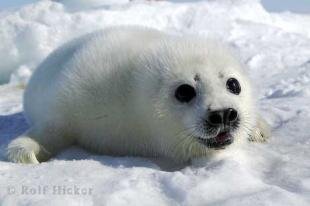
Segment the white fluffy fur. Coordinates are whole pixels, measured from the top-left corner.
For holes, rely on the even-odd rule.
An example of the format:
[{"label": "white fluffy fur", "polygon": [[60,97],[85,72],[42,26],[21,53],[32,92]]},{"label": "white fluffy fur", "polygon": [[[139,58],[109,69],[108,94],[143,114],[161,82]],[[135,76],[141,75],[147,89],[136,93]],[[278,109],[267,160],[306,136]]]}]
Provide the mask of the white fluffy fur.
[{"label": "white fluffy fur", "polygon": [[[201,127],[203,119],[209,109],[213,110],[232,107],[238,111],[241,119],[240,128],[233,134],[236,140],[234,144],[239,144],[250,137],[260,138],[262,132],[260,128],[256,126],[257,111],[254,107],[249,82],[245,75],[241,64],[232,56],[228,50],[216,42],[194,37],[181,37],[171,36],[155,30],[137,27],[119,27],[109,29],[91,34],[70,42],[53,52],[35,71],[27,87],[24,97],[24,108],[26,117],[31,126],[27,133],[11,142],[8,147],[8,159],[14,162],[33,163],[44,161],[68,146],[75,143],[95,152],[113,155],[135,155],[155,157],[161,156],[179,162],[183,162],[195,157],[203,156],[214,151],[197,142],[193,136],[197,131],[193,127]],[[189,104],[180,104],[174,97],[175,88],[182,83],[192,84],[197,89],[197,97]],[[229,93],[226,88],[226,81],[230,76],[238,79],[241,85],[242,91],[239,96]],[[195,79],[198,74],[199,80]],[[205,135],[198,132],[200,136]]]}]

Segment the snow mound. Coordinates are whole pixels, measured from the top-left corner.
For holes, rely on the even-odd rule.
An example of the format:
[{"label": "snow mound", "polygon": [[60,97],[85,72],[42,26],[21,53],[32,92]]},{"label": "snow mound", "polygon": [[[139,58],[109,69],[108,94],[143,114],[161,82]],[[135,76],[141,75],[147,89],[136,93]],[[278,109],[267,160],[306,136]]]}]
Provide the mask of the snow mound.
[{"label": "snow mound", "polygon": [[[310,90],[310,15],[300,15],[289,13],[267,13],[258,0],[228,0],[189,2],[149,2],[138,0],[130,2],[126,0],[62,0],[54,1],[44,0],[13,11],[4,11],[0,13],[0,84],[0,132],[0,205],[6,206],[17,205],[179,205],[260,205],[287,206],[291,205],[306,206],[310,205],[310,110],[309,106]],[[75,147],[68,149],[50,161],[39,165],[22,165],[5,162],[5,145],[13,138],[23,133],[28,127],[22,113],[22,92],[33,70],[51,51],[66,41],[83,34],[114,25],[141,25],[155,28],[177,34],[191,33],[219,39],[228,43],[240,54],[240,58],[248,67],[248,71],[257,90],[258,104],[262,114],[273,127],[273,137],[267,144],[250,144],[239,150],[228,150],[211,159],[196,160],[193,165],[182,168],[173,168],[162,163],[141,158],[123,157],[112,157],[96,155]]]}]

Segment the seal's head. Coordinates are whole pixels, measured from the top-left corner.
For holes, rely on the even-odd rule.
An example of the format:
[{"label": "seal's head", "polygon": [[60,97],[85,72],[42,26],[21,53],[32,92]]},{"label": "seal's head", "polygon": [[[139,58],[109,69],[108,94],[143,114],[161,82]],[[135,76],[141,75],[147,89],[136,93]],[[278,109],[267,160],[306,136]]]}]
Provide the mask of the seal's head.
[{"label": "seal's head", "polygon": [[174,138],[173,143],[176,148],[182,141],[182,148],[196,148],[194,152],[198,156],[211,148],[216,149],[222,148],[235,142],[239,142],[246,139],[254,124],[255,115],[249,81],[246,76],[242,68],[243,67],[227,48],[212,41],[183,39],[182,41],[177,40],[164,42],[161,47],[157,48],[150,56],[146,57],[147,61],[145,64],[148,68],[150,78],[147,77],[148,85],[152,85],[151,88],[145,88],[145,92],[149,95],[150,101],[149,103],[153,108],[155,120],[152,126],[161,128],[163,139],[168,137],[169,141]]}]

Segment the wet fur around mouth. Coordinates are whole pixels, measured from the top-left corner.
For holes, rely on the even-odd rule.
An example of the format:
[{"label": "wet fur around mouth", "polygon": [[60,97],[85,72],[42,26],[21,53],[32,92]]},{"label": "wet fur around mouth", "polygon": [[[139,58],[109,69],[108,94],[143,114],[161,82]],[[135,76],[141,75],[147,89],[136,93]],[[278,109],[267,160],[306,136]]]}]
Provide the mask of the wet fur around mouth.
[{"label": "wet fur around mouth", "polygon": [[217,134],[214,136],[210,138],[207,138],[197,137],[199,143],[203,144],[204,145],[209,148],[219,149],[223,149],[227,146],[233,143],[234,139],[233,135],[231,133],[239,127],[240,123],[240,119],[239,119],[233,124],[225,127],[225,126],[220,127],[216,128],[211,125],[210,126],[207,122],[204,124],[205,128],[209,128],[206,130],[213,130],[213,129],[217,130]]},{"label": "wet fur around mouth", "polygon": [[[206,138],[208,139],[198,137],[198,141],[202,144],[208,147],[209,148],[220,149],[224,149],[226,145],[227,146],[233,143],[234,139],[232,135],[228,132],[221,132],[223,133],[219,133],[216,137],[210,138]],[[219,138],[220,136],[221,140],[219,140]]]}]

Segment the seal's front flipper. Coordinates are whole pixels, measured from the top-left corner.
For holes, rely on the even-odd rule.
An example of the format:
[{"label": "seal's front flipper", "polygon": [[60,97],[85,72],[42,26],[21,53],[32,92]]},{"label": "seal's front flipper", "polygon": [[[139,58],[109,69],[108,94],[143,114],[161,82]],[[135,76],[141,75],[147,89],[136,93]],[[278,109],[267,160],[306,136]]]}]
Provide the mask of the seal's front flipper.
[{"label": "seal's front flipper", "polygon": [[266,142],[271,136],[271,132],[270,127],[266,121],[261,117],[259,116],[257,119],[256,126],[253,130],[249,137],[249,141],[258,142]]}]

